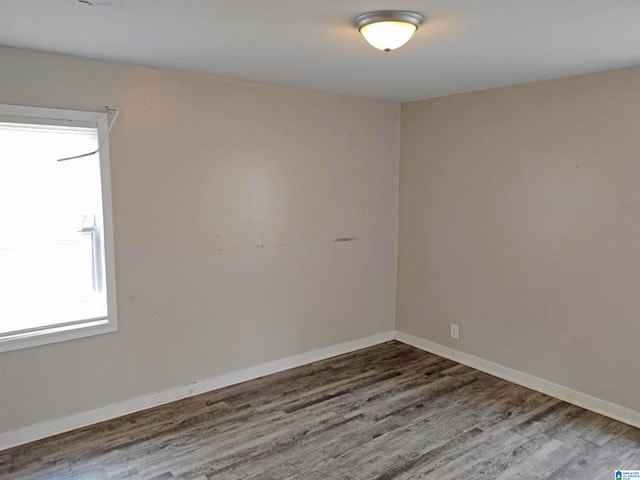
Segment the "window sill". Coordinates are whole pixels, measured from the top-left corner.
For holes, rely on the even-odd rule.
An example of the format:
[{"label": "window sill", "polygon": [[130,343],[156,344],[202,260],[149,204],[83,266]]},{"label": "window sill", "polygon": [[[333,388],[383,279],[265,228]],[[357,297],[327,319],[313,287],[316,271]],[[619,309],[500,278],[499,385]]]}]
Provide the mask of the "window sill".
[{"label": "window sill", "polygon": [[117,331],[117,326],[114,321],[109,321],[109,319],[100,319],[79,324],[57,327],[53,326],[47,329],[34,332],[0,336],[0,353],[15,350],[72,340],[101,334],[110,333]]}]

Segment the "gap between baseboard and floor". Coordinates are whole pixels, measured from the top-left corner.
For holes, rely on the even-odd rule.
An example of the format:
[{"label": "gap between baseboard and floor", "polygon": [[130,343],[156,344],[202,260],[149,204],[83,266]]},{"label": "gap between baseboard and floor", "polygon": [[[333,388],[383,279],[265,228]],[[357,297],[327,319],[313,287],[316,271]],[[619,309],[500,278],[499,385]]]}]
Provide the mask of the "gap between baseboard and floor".
[{"label": "gap between baseboard and floor", "polygon": [[213,377],[192,383],[145,395],[84,412],[42,422],[0,434],[0,451],[20,445],[136,412],[286,370],[390,341],[395,340],[468,366],[514,383],[540,392],[628,424],[640,428],[640,412],[635,411],[510,368],[430,341],[416,336],[397,331],[388,331],[363,338],[345,342]]}]

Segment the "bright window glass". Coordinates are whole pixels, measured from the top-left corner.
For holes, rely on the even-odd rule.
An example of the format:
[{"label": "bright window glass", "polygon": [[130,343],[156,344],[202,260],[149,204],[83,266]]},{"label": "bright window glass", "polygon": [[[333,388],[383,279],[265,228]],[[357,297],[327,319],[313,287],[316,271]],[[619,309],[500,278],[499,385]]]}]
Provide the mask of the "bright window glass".
[{"label": "bright window glass", "polygon": [[0,342],[29,339],[40,336],[53,335],[52,342],[67,339],[63,334],[87,327],[110,325],[105,253],[105,232],[103,205],[103,184],[101,172],[101,153],[65,161],[59,159],[97,150],[99,145],[98,124],[94,122],[0,115],[0,295]]}]

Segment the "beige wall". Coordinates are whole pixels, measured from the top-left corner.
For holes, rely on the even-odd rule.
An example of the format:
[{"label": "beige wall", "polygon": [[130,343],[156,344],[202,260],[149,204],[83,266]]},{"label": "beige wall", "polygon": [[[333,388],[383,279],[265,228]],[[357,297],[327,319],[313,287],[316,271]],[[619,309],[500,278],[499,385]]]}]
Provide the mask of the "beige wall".
[{"label": "beige wall", "polygon": [[[398,156],[401,142],[400,232],[396,328],[637,410],[640,406],[637,381],[637,350],[640,343],[640,254],[640,68],[635,68],[415,102],[399,104],[310,92],[0,47],[0,103],[97,110],[107,105],[121,109],[111,142],[120,331],[112,334],[0,354],[0,433],[257,364],[394,328]],[[448,336],[450,322],[461,325],[461,339],[453,342]],[[354,242],[333,242],[338,237],[354,237]]]},{"label": "beige wall", "polygon": [[[397,329],[470,353],[639,411],[640,285],[640,67],[408,103],[402,106]],[[449,323],[460,324],[460,341],[449,339]]]},{"label": "beige wall", "polygon": [[[93,408],[295,354],[392,329],[394,317],[397,202],[400,104],[216,79],[200,75],[157,70],[0,47],[0,103],[77,109],[100,110],[106,105],[120,109],[120,117],[112,133],[110,145],[113,187],[119,332],[112,334],[0,354],[0,432]],[[333,242],[337,237],[354,237],[354,242]]]}]

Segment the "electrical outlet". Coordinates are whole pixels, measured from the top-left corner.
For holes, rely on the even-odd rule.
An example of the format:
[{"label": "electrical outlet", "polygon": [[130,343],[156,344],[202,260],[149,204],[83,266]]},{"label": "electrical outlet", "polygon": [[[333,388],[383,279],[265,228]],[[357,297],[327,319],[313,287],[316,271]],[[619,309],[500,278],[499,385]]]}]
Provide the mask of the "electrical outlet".
[{"label": "electrical outlet", "polygon": [[459,326],[455,324],[451,324],[450,327],[450,334],[451,338],[455,339],[459,339]]}]

